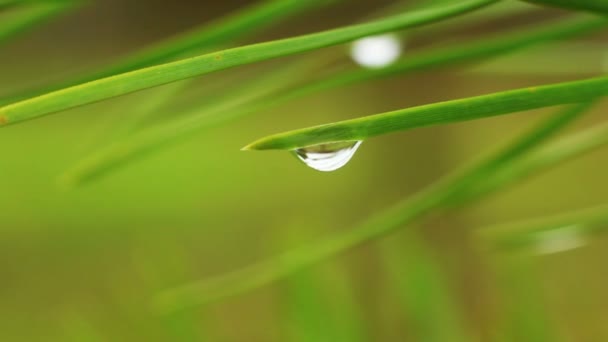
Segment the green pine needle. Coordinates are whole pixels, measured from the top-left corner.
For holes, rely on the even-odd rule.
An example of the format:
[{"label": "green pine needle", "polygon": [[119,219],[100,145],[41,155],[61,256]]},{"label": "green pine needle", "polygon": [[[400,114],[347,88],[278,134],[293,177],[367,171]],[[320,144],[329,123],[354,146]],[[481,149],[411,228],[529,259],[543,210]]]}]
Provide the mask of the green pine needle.
[{"label": "green pine needle", "polygon": [[[48,20],[73,8],[79,3],[75,1],[50,1],[48,2],[42,2],[26,3],[17,7],[9,9],[7,13],[3,13],[0,23],[0,44],[34,27],[42,24]],[[5,5],[13,5],[13,3],[9,2]]]},{"label": "green pine needle", "polygon": [[608,77],[600,77],[585,80],[512,90],[487,95],[436,103],[385,113],[282,133],[260,139],[243,148],[245,150],[261,150],[276,149],[289,150],[329,142],[363,140],[380,135],[420,127],[478,119],[552,106],[588,101],[598,97],[608,95]]},{"label": "green pine needle", "polygon": [[75,86],[16,103],[0,108],[0,125],[12,124],[41,117],[48,114],[108,99],[141,90],[225,69],[314,50],[351,41],[366,36],[402,29],[424,25],[477,9],[495,2],[497,0],[468,0],[453,4],[413,11],[364,24],[350,26],[313,34],[235,48],[133,71]]},{"label": "green pine needle", "polygon": [[282,0],[267,0],[238,10],[225,16],[203,24],[178,35],[152,45],[125,57],[103,69],[59,85],[49,86],[36,90],[29,90],[21,94],[14,94],[0,100],[4,104],[40,95],[52,91],[101,78],[123,73],[173,60],[174,59],[230,46],[238,39],[252,35],[280,21],[295,15],[338,1],[339,0],[320,0],[304,1]]}]

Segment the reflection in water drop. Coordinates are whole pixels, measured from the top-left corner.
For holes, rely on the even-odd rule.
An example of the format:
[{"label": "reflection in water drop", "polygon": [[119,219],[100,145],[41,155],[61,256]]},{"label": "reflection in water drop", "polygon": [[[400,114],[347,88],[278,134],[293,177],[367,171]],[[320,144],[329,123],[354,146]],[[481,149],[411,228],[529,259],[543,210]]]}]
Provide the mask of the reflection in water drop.
[{"label": "reflection in water drop", "polygon": [[362,142],[360,141],[343,141],[316,145],[300,148],[293,151],[296,156],[307,165],[312,168],[319,171],[328,172],[336,170],[347,164],[353,156]]},{"label": "reflection in water drop", "polygon": [[581,227],[578,225],[573,225],[560,228],[556,230],[541,233],[538,237],[537,252],[540,254],[550,254],[557,253],[577,248],[584,246],[587,242],[581,231]]},{"label": "reflection in water drop", "polygon": [[371,68],[383,68],[395,62],[401,54],[402,50],[402,44],[398,36],[391,34],[384,35],[372,36],[357,40],[352,44],[351,51],[351,57],[356,63],[364,67]]}]

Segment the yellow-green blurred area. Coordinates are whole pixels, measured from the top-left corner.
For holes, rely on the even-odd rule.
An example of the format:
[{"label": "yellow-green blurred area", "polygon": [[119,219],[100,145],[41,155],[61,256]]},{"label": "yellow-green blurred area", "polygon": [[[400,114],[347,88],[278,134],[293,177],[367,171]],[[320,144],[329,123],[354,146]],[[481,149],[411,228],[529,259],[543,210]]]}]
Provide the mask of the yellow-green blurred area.
[{"label": "yellow-green blurred area", "polygon": [[[608,32],[602,32],[531,48],[488,61],[463,64],[320,92],[208,129],[81,187],[66,190],[57,184],[57,177],[85,156],[108,144],[137,106],[158,96],[156,88],[0,129],[0,341],[576,341],[608,341],[608,317],[608,239],[600,234],[585,236],[570,248],[495,249],[489,242],[475,238],[477,229],[502,223],[542,217],[605,204],[607,196],[608,149],[600,149],[520,182],[468,206],[435,214],[382,240],[375,241],[273,284],[202,308],[164,315],[152,310],[154,299],[165,290],[243,267],[349,229],[402,199],[412,195],[462,165],[503,145],[557,111],[552,108],[456,124],[429,127],[377,137],[364,142],[351,163],[334,173],[312,171],[287,152],[242,152],[240,147],[268,134],[413,106],[528,86],[580,79],[601,74],[607,71]],[[0,97],[69,80],[102,68],[139,49],[246,6],[254,1],[172,1],[92,0],[15,36],[0,45]],[[191,84],[149,120],[162,125],[191,104],[213,99],[297,59],[316,59],[318,51],[206,75]],[[489,33],[568,16],[568,12],[529,6],[529,10],[504,17],[488,14],[488,20],[454,22],[448,29],[425,35],[424,26],[405,39],[404,59],[412,51],[481,37]],[[389,1],[346,0],[290,18],[238,43],[268,41],[355,23],[393,3]],[[565,135],[607,120],[605,102],[566,130]],[[348,45],[329,48],[343,54],[339,67],[358,68],[348,57]],[[18,6],[0,7],[0,24]]]}]

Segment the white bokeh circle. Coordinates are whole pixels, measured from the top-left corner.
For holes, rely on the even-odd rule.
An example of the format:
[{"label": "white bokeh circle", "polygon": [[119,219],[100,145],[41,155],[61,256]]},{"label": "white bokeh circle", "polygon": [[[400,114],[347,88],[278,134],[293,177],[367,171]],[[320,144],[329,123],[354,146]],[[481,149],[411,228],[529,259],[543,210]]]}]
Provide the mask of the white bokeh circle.
[{"label": "white bokeh circle", "polygon": [[358,64],[367,68],[383,68],[395,62],[400,57],[403,47],[399,37],[393,34],[387,34],[385,35],[371,36],[360,39],[354,42],[351,47],[351,58]]}]

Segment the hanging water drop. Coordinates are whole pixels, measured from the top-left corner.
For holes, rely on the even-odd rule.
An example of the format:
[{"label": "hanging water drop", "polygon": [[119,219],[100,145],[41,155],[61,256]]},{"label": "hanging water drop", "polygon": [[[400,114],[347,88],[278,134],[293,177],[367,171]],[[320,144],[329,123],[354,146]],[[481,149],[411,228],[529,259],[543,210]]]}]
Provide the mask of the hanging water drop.
[{"label": "hanging water drop", "polygon": [[308,166],[316,170],[324,172],[328,172],[336,170],[347,164],[351,159],[363,141],[342,141],[309,146],[293,150],[294,154],[303,162]]}]

